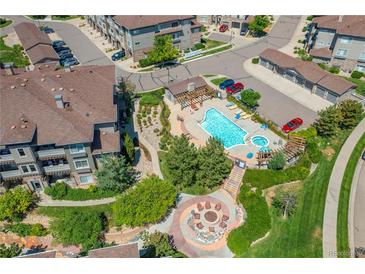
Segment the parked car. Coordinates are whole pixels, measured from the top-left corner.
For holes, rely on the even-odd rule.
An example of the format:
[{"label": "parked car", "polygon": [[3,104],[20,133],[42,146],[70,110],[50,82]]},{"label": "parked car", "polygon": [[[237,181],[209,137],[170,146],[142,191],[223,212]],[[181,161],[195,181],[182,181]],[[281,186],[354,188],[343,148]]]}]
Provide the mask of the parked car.
[{"label": "parked car", "polygon": [[232,94],[242,91],[244,89],[244,85],[242,83],[238,82],[232,85],[227,87],[226,90],[227,93]]},{"label": "parked car", "polygon": [[303,124],[303,120],[300,118],[297,118],[293,119],[286,124],[282,127],[282,130],[284,133],[288,133],[298,128],[299,127]]},{"label": "parked car", "polygon": [[48,34],[53,33],[54,33],[54,30],[51,28],[47,26],[46,26],[42,28],[42,31]]},{"label": "parked car", "polygon": [[60,40],[55,40],[52,42],[52,46],[54,47],[58,46],[62,46],[66,44],[64,41]]},{"label": "parked car", "polygon": [[57,53],[59,56],[65,54],[70,54],[71,52],[71,50],[69,49],[64,49],[62,50],[57,52]]},{"label": "parked car", "polygon": [[234,80],[230,79],[228,79],[219,84],[219,88],[221,89],[225,89],[225,88],[234,84]]},{"label": "parked car", "polygon": [[362,160],[364,160],[365,162],[365,150],[362,155]]},{"label": "parked car", "polygon": [[125,58],[125,52],[124,50],[125,49],[121,50],[113,54],[111,58],[112,58],[112,61],[116,61],[122,59],[124,56]]},{"label": "parked car", "polygon": [[245,26],[241,28],[240,33],[241,36],[245,36],[248,32],[248,30],[249,30],[247,26]]},{"label": "parked car", "polygon": [[74,57],[72,53],[64,53],[66,54],[59,55],[60,60],[65,60],[69,58],[73,58]]},{"label": "parked car", "polygon": [[222,24],[219,28],[219,32],[224,32],[228,30],[228,25],[224,24]]},{"label": "parked car", "polygon": [[68,67],[74,65],[78,65],[79,63],[77,59],[73,57],[71,58],[69,58],[64,61],[63,64],[64,67]]},{"label": "parked car", "polygon": [[70,48],[62,46],[58,46],[60,47],[54,47],[54,49],[57,53],[62,51],[67,50],[71,51]]}]

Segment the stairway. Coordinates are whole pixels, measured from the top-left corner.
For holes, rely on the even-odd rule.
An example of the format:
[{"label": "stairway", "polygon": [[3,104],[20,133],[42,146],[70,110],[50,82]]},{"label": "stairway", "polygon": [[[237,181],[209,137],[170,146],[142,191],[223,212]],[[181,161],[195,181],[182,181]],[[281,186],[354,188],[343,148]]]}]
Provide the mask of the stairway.
[{"label": "stairway", "polygon": [[227,191],[233,198],[234,199],[236,199],[237,195],[238,195],[239,191],[241,185],[245,170],[237,166],[234,166],[231,172],[229,177],[225,180],[223,187],[223,189]]}]

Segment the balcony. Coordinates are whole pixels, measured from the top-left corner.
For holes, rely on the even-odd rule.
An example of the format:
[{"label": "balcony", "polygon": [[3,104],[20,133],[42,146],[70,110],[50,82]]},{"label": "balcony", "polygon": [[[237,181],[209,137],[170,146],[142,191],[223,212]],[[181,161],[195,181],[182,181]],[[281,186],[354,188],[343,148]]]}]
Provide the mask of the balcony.
[{"label": "balcony", "polygon": [[64,174],[70,173],[70,168],[69,164],[61,164],[57,165],[45,166],[43,168],[46,175]]},{"label": "balcony", "polygon": [[20,170],[16,169],[18,170],[13,170],[0,172],[1,176],[4,181],[8,181],[16,179],[18,179],[22,178],[22,174],[21,174]]},{"label": "balcony", "polygon": [[66,155],[65,152],[64,148],[55,148],[57,149],[40,150],[36,152],[37,155],[40,160],[55,159],[61,158],[65,158]]},{"label": "balcony", "polygon": [[12,163],[14,162],[14,158],[13,158],[12,154],[6,154],[4,155],[0,155],[0,164],[5,164]]}]

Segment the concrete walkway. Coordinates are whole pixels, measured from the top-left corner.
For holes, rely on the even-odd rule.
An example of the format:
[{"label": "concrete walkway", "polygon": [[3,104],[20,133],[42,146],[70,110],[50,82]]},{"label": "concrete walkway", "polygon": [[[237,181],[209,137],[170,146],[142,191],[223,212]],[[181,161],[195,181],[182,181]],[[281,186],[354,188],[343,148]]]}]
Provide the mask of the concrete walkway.
[{"label": "concrete walkway", "polygon": [[338,205],[342,181],[347,164],[349,160],[351,154],[354,148],[365,131],[365,119],[363,119],[357,127],[353,131],[347,139],[340,152],[336,160],[335,164],[333,168],[328,187],[325,208],[323,224],[323,257],[328,258],[337,258],[337,221]]},{"label": "concrete walkway", "polygon": [[90,206],[94,206],[108,204],[115,202],[116,198],[114,197],[107,198],[95,200],[78,201],[62,200],[53,200],[45,194],[40,194],[40,201],[38,204],[39,206],[43,206],[64,207],[77,207]]}]

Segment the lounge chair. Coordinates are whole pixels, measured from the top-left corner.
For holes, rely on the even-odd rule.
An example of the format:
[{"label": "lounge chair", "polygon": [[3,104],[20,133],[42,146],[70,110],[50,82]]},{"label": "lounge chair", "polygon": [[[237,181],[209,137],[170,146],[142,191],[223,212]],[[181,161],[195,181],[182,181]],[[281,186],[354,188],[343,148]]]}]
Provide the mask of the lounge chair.
[{"label": "lounge chair", "polygon": [[234,103],[230,102],[226,104],[226,107],[230,107],[234,105]]},{"label": "lounge chair", "polygon": [[235,105],[232,105],[234,106],[230,106],[229,109],[232,110],[237,108],[239,106]]},{"label": "lounge chair", "polygon": [[235,113],[235,115],[240,114],[243,112],[240,108],[239,111],[238,109]]},{"label": "lounge chair", "polygon": [[242,115],[241,119],[245,119],[244,120],[249,118],[253,116],[253,114],[247,114],[243,116]]}]

